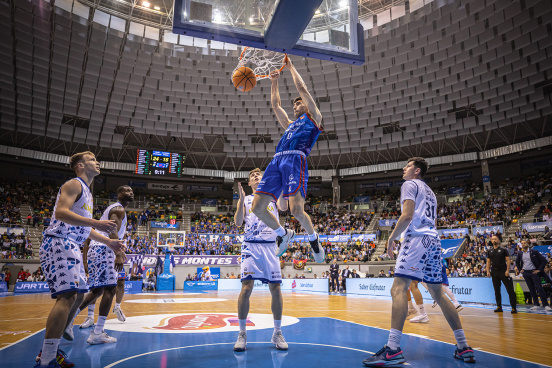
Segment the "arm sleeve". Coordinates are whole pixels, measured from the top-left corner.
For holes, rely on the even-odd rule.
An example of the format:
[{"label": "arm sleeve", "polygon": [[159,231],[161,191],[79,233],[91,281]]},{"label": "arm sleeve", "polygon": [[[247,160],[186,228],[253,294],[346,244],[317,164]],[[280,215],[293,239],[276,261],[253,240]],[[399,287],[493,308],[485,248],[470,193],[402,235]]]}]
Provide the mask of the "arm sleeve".
[{"label": "arm sleeve", "polygon": [[410,180],[405,182],[404,182],[402,186],[401,187],[401,205],[403,204],[405,200],[411,200],[415,202],[419,190],[418,186],[414,181]]}]

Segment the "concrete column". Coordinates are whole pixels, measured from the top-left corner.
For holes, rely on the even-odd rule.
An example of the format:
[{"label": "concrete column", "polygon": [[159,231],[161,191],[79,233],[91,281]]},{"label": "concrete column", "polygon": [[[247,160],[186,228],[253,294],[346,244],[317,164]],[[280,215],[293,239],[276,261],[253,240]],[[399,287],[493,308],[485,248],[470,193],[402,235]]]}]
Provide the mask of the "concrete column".
[{"label": "concrete column", "polygon": [[482,174],[483,186],[484,194],[486,195],[491,193],[490,172],[487,160],[482,160],[481,163]]},{"label": "concrete column", "polygon": [[333,199],[332,204],[333,202],[333,206],[337,207],[340,202],[340,186],[338,181],[338,177],[334,176],[333,178],[332,176],[332,185]]},{"label": "concrete column", "polygon": [[239,193],[238,184],[239,180],[238,179],[234,179],[233,188],[233,199],[232,204],[233,208],[237,208],[237,205],[239,197]]}]

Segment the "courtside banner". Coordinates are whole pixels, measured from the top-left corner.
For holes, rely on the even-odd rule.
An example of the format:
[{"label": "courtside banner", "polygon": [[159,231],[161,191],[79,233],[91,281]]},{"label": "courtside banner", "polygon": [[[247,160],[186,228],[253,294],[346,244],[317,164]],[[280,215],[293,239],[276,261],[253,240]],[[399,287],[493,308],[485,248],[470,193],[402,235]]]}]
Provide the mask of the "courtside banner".
[{"label": "courtside banner", "polygon": [[128,293],[133,293],[131,294],[137,293],[141,293],[142,291],[143,282],[141,281],[125,281],[125,285],[124,290],[125,288],[125,294]]},{"label": "courtside banner", "polygon": [[[240,265],[239,260],[240,256],[203,256],[181,255],[174,255],[175,266],[184,265]],[[142,262],[142,266],[156,266],[158,256],[156,255],[145,255]],[[133,259],[141,255],[132,254],[127,256],[127,260],[124,264],[131,264]]]},{"label": "courtside banner", "polygon": [[443,239],[445,240],[441,240],[442,256],[444,259],[449,258],[453,256],[464,241],[464,239]]},{"label": "courtside banner", "polygon": [[545,258],[547,254],[552,253],[552,246],[548,246],[544,245],[545,246],[534,246],[533,249],[539,251]]},{"label": "courtside banner", "polygon": [[543,232],[545,231],[545,227],[552,228],[552,221],[547,221],[549,222],[544,222],[524,223],[522,225],[522,229],[525,230],[530,233],[537,232]]},{"label": "courtside banner", "polygon": [[[329,284],[328,279],[282,279],[281,290],[290,291],[304,291],[325,292],[329,292]],[[218,282],[218,290],[241,290],[241,279],[220,279]],[[257,279],[254,284],[254,288],[264,288],[268,290],[268,284],[264,284]]]},{"label": "courtside banner", "polygon": [[0,293],[8,292],[8,286],[6,281],[0,281]]},{"label": "courtside banner", "polygon": [[[183,290],[185,291],[196,290],[217,290],[217,285],[218,281],[185,281]],[[231,281],[236,281],[235,279]],[[239,281],[241,280],[236,280]],[[240,288],[241,290],[241,285]]]},{"label": "courtside banner", "polygon": [[385,219],[383,220],[379,220],[379,226],[385,227],[389,227],[393,225],[394,224],[396,224],[398,220],[396,219]]},{"label": "courtside banner", "polygon": [[41,293],[50,292],[47,282],[17,282],[15,285],[14,292],[17,293]]},{"label": "courtside banner", "polygon": [[437,230],[439,235],[439,236],[443,235],[446,237],[450,235],[451,236],[459,236],[463,237],[469,234],[469,229],[467,228],[458,228],[454,229],[441,229]]},{"label": "courtside banner", "polygon": [[[495,296],[491,278],[475,278],[465,277],[463,278],[449,278],[449,287],[456,296],[459,302],[479,303],[484,304],[496,304]],[[349,278],[346,280],[347,286],[347,294],[355,294],[391,297],[391,289],[394,279],[392,278]],[[509,305],[508,295],[504,286],[505,285],[501,285],[502,305]],[[433,300],[428,292],[422,285],[418,285],[419,289],[426,300]]]}]

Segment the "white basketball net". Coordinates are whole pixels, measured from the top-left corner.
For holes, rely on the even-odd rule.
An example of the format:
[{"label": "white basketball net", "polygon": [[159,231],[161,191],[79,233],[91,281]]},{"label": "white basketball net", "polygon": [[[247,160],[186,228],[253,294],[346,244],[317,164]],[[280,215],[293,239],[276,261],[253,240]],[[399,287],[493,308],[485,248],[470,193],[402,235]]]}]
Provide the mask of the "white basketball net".
[{"label": "white basketball net", "polygon": [[241,54],[238,64],[232,73],[233,76],[237,69],[243,66],[251,68],[255,74],[257,81],[268,78],[271,72],[275,70],[281,71],[284,66],[283,61],[286,54],[266,50],[256,49],[248,47],[245,47]]}]

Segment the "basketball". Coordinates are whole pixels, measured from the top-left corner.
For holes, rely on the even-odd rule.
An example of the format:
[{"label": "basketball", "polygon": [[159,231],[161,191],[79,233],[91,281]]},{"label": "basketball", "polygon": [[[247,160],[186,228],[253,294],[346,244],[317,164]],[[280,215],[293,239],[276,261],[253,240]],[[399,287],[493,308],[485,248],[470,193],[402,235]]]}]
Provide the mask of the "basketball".
[{"label": "basketball", "polygon": [[235,71],[232,77],[232,81],[236,89],[242,92],[247,92],[254,88],[256,84],[256,76],[252,69],[248,68],[249,67],[242,66]]}]

